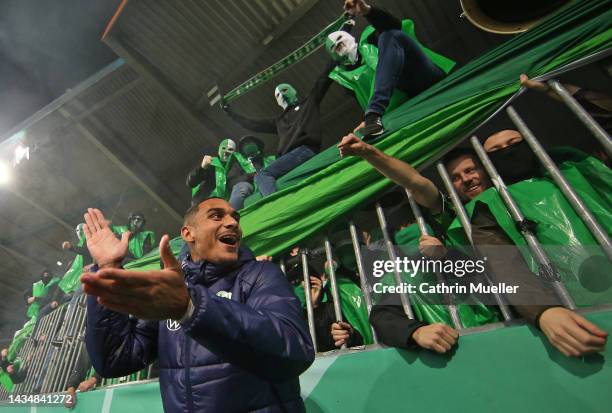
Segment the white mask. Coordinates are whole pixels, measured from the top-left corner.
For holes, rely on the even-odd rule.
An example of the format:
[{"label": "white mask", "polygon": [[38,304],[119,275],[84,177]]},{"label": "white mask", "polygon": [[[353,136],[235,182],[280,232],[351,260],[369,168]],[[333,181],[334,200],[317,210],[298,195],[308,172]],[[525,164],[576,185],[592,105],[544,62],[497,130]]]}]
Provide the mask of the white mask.
[{"label": "white mask", "polygon": [[358,45],[354,37],[345,31],[337,31],[328,35],[328,41],[332,44],[329,44],[328,51],[331,53],[335,60],[338,60],[345,64],[353,65],[357,63],[358,55]]},{"label": "white mask", "polygon": [[284,97],[281,93],[278,87],[275,90],[275,97],[278,105],[282,107],[283,111],[284,110],[288,107],[288,105]]}]

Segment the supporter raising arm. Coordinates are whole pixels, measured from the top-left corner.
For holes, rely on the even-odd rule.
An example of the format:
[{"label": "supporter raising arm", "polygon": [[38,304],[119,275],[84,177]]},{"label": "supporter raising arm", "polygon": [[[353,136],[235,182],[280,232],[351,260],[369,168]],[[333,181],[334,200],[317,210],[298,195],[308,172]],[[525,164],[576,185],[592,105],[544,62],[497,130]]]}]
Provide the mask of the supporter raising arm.
[{"label": "supporter raising arm", "polygon": [[416,201],[421,205],[433,212],[439,212],[441,208],[440,195],[436,186],[428,179],[421,175],[418,171],[408,164],[400,160],[386,154],[375,147],[359,139],[356,135],[351,133],[343,138],[338,146],[341,156],[351,155],[361,157],[369,163],[382,174],[399,185],[411,191]]},{"label": "supporter raising arm", "polygon": [[[472,234],[475,245],[482,255],[487,257],[494,281],[522,285],[517,294],[509,294],[507,298],[512,307],[529,322],[541,329],[551,344],[567,356],[578,356],[589,353],[602,351],[606,345],[608,334],[575,312],[562,307],[550,289],[545,285],[529,270],[520,252],[499,226],[486,208],[477,208],[472,219]],[[406,163],[385,154],[351,134],[344,137],[338,147],[342,156],[353,155],[362,157],[383,174],[396,183],[411,191],[417,202],[435,213],[441,210],[442,197],[434,184]],[[491,184],[476,156],[471,151],[457,151],[446,156],[444,164],[456,190],[464,202],[469,201],[488,189]],[[406,336],[406,332],[416,327],[418,322],[407,319],[398,305],[375,306],[371,315],[372,324],[382,326],[390,335],[379,334],[381,341],[389,345],[404,346],[407,340],[415,338],[413,334]],[[504,148],[517,140],[515,134],[507,133],[496,135],[495,144],[484,141],[485,148],[499,146]],[[422,251],[431,250],[437,244],[430,239],[422,239],[421,246]]]}]

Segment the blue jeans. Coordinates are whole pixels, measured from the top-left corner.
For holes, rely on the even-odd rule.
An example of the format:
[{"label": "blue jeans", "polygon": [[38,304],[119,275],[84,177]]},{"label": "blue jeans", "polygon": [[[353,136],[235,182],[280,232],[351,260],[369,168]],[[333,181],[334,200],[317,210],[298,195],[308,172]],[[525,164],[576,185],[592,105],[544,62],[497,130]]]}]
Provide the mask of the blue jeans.
[{"label": "blue jeans", "polygon": [[254,180],[260,191],[263,197],[265,197],[277,191],[276,184],[276,180],[317,154],[308,146],[302,145],[292,150],[274,161],[267,167],[259,171]]},{"label": "blue jeans", "polygon": [[397,88],[406,93],[410,97],[414,97],[446,76],[423,52],[415,42],[400,30],[390,30],[382,33],[378,40],[378,61],[375,78],[374,92],[365,113],[371,113],[384,114],[388,105],[394,89]]},{"label": "blue jeans", "polygon": [[229,202],[232,207],[236,210],[239,210],[243,208],[245,199],[253,193],[253,185],[248,182],[239,182],[233,186],[230,197]]}]

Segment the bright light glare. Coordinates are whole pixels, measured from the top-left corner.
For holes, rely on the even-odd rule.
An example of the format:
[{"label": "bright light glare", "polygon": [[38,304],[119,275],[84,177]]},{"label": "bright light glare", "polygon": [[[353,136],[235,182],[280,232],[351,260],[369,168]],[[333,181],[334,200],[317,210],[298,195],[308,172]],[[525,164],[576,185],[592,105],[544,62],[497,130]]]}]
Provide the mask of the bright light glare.
[{"label": "bright light glare", "polygon": [[0,184],[5,184],[9,182],[11,178],[11,171],[8,165],[2,162],[0,162]]},{"label": "bright light glare", "polygon": [[59,267],[60,265],[61,267],[62,263],[61,261],[57,261],[56,263]]},{"label": "bright light glare", "polygon": [[16,148],[14,152],[14,165],[18,165],[23,159],[29,160],[29,147],[25,147],[20,144],[16,147]]}]

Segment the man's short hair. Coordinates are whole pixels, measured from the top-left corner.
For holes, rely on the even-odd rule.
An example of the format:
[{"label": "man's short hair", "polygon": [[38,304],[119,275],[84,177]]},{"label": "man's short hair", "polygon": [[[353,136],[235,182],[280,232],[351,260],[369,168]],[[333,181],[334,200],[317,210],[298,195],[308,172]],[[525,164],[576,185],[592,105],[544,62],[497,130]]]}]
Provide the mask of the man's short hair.
[{"label": "man's short hair", "polygon": [[456,147],[449,152],[443,157],[442,162],[446,168],[453,160],[463,156],[468,156],[472,158],[474,162],[479,164],[481,163],[476,153],[473,149],[466,147]]},{"label": "man's short hair", "polygon": [[191,205],[187,210],[184,215],[184,224],[191,220],[197,213],[199,209],[200,204],[210,199],[219,199],[226,200],[220,197],[214,196],[200,196],[196,195],[196,196],[192,198]]}]

